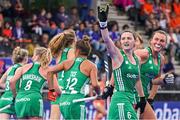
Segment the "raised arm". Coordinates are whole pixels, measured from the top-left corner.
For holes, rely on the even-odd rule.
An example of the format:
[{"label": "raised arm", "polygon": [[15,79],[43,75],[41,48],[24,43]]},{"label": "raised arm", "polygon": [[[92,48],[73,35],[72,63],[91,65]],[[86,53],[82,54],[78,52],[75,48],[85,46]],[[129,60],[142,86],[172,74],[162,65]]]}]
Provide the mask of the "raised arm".
[{"label": "raised arm", "polygon": [[108,51],[111,57],[111,58],[115,58],[116,57],[118,52],[119,52],[118,48],[115,46],[113,42],[109,36],[109,33],[107,27],[107,21],[109,6],[107,5],[105,6],[98,6],[98,14],[99,22],[101,30],[102,37],[106,45]]}]

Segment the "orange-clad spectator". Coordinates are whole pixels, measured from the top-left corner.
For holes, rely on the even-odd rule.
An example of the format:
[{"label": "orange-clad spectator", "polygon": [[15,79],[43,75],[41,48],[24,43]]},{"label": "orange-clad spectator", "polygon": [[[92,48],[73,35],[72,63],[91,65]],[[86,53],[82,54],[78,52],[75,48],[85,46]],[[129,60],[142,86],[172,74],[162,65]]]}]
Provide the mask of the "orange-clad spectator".
[{"label": "orange-clad spectator", "polygon": [[12,28],[9,22],[5,22],[4,25],[4,30],[3,28],[2,33],[3,37],[11,38],[12,36]]},{"label": "orange-clad spectator", "polygon": [[164,13],[168,15],[171,13],[172,9],[172,4],[170,0],[166,0],[166,2],[165,3],[161,3],[161,8]]},{"label": "orange-clad spectator", "polygon": [[153,13],[153,5],[151,1],[152,0],[148,0],[142,5],[142,9],[141,14],[146,15],[151,15],[149,14]]},{"label": "orange-clad spectator", "polygon": [[175,0],[173,4],[173,9],[177,16],[180,16],[180,4],[179,0]]},{"label": "orange-clad spectator", "polygon": [[169,23],[169,27],[172,27],[174,29],[178,27],[180,27],[180,16],[176,16],[176,14],[174,13],[172,13]]}]

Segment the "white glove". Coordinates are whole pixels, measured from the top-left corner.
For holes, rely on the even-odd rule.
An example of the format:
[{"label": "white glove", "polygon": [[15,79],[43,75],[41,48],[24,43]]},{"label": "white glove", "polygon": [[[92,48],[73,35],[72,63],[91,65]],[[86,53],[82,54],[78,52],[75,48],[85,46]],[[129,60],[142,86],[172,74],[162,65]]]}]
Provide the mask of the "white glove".
[{"label": "white glove", "polygon": [[164,83],[167,84],[174,84],[174,75],[172,74],[166,74],[163,80]]}]

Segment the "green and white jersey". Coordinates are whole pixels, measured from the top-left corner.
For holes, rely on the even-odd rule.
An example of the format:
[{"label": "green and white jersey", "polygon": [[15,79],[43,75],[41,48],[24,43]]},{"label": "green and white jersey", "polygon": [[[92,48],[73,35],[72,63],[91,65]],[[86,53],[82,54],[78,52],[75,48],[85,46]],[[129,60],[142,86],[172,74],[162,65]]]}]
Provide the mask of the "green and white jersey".
[{"label": "green and white jersey", "polygon": [[158,56],[158,62],[157,66],[154,62],[151,49],[150,47],[145,48],[147,49],[149,53],[149,57],[147,61],[143,64],[141,64],[140,72],[141,74],[141,79],[144,92],[146,98],[148,98],[149,94],[151,80],[152,80],[159,74],[160,70],[160,63],[161,65],[160,60],[161,62],[160,53]]},{"label": "green and white jersey", "polygon": [[79,58],[75,58],[73,65],[72,64],[71,68],[64,72],[64,79],[63,77],[64,83],[64,85],[65,89],[64,87],[65,93],[63,94],[77,94],[79,93],[84,94],[84,89],[85,85],[89,82],[89,77],[84,74],[80,71],[80,66],[83,61],[86,60],[86,59],[78,57]]},{"label": "green and white jersey", "polygon": [[22,75],[20,82],[20,87],[18,93],[18,94],[21,93],[27,93],[25,94],[29,93],[36,92],[41,94],[43,88],[45,84],[45,80],[46,81],[43,76],[41,76],[39,72],[40,64],[38,62],[34,62],[32,68],[27,71],[27,72]]},{"label": "green and white jersey", "polygon": [[131,63],[126,55],[123,50],[120,50],[121,53],[124,59],[124,60],[120,67],[114,70],[113,71],[114,78],[115,84],[115,90],[117,91],[121,91],[126,92],[133,93],[136,82],[139,78],[139,62],[137,56],[136,57],[133,53],[133,56],[136,62],[136,64],[133,64]]},{"label": "green and white jersey", "polygon": [[[13,78],[14,75],[16,70],[20,67],[22,66],[19,64],[14,64],[12,67],[12,68],[8,74],[7,77],[5,85],[6,85],[5,90],[5,92],[11,92],[9,84],[10,83],[10,79]],[[19,80],[16,84],[16,90],[18,90],[19,86]]]},{"label": "green and white jersey", "polygon": [[[61,90],[64,90],[64,84],[63,79],[64,75],[64,71],[60,71],[62,72],[58,72],[58,83],[60,87],[61,85]],[[64,61],[67,60],[67,56],[69,51],[71,48],[65,48],[62,53],[61,58],[58,64],[60,64]]]},{"label": "green and white jersey", "polygon": [[[16,70],[20,67],[22,66],[19,64],[14,64],[12,67],[12,68],[7,75],[6,83],[5,83],[6,85],[4,94],[0,97],[0,108],[2,108],[8,105],[10,105],[10,107],[6,109],[0,111],[0,113],[13,114],[15,114],[15,111],[13,103],[13,94],[11,90],[10,89],[9,83],[11,78],[14,76]],[[19,85],[19,79],[18,82],[16,84],[16,91],[18,91]]]}]

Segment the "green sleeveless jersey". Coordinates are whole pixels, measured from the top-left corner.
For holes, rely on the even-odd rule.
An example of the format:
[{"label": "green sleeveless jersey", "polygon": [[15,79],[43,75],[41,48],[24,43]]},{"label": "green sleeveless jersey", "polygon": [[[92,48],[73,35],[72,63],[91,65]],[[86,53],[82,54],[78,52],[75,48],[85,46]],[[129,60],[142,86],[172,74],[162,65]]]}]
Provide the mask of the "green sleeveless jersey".
[{"label": "green sleeveless jersey", "polygon": [[[61,85],[61,89],[64,90],[64,84],[63,79],[64,75],[64,71],[60,71],[62,72],[58,72],[58,83],[60,87]],[[60,64],[64,61],[67,60],[67,56],[69,51],[71,48],[65,48],[62,53],[61,58],[58,64]]]},{"label": "green sleeveless jersey", "polygon": [[153,60],[152,52],[150,47],[145,48],[147,49],[149,53],[149,57],[147,61],[143,64],[142,64],[140,69],[141,77],[142,84],[144,92],[146,98],[148,98],[149,94],[149,92],[148,92],[150,89],[150,84],[151,80],[152,80],[159,74],[160,70],[160,63],[161,65],[160,60],[161,62],[160,53],[158,56],[158,64],[156,65]]},{"label": "green sleeveless jersey", "polygon": [[65,89],[64,87],[65,92],[64,90],[65,93],[63,94],[77,94],[79,93],[84,94],[84,89],[85,85],[89,82],[88,76],[87,76],[80,71],[80,67],[81,63],[86,59],[82,58],[79,57],[75,59],[73,64],[70,69],[64,72],[64,76],[63,81],[64,79],[64,85]]},{"label": "green sleeveless jersey", "polygon": [[131,63],[126,55],[123,50],[120,50],[121,53],[124,59],[124,60],[120,67],[114,70],[113,71],[114,78],[115,84],[115,90],[117,91],[133,93],[136,82],[139,78],[139,62],[137,57],[133,54],[134,60],[135,58],[136,63],[135,65]]},{"label": "green sleeveless jersey", "polygon": [[[10,79],[13,78],[14,75],[16,70],[20,67],[22,66],[19,64],[14,64],[12,67],[11,71],[8,73],[5,85],[6,85],[5,90],[5,92],[12,92],[10,89],[9,82],[10,84]],[[16,92],[18,90],[19,86],[19,80],[16,84]]]},{"label": "green sleeveless jersey", "polygon": [[[14,75],[16,70],[20,67],[22,66],[19,64],[14,64],[11,69],[7,75],[7,77],[5,85],[6,85],[4,94],[0,97],[0,108],[2,108],[8,105],[10,105],[10,107],[6,109],[0,111],[0,113],[13,114],[15,114],[15,109],[13,103],[13,94],[11,90],[10,89],[9,83],[11,79]],[[16,91],[18,91],[19,85],[18,87],[19,83],[19,79],[18,82],[16,84]]]},{"label": "green sleeveless jersey", "polygon": [[20,87],[18,93],[27,93],[25,94],[35,92],[41,93],[42,92],[42,88],[44,87],[46,79],[45,81],[44,77],[41,76],[39,72],[40,64],[38,62],[34,62],[32,68],[27,71],[27,72],[22,75],[20,83]]}]

